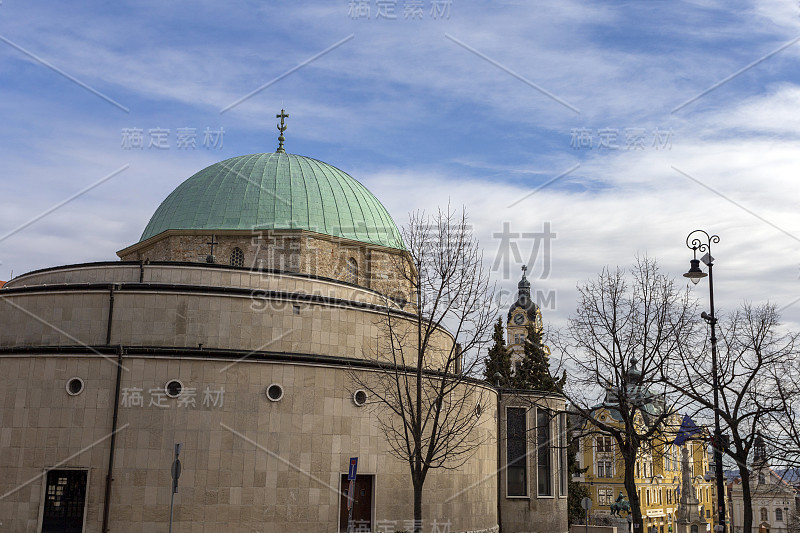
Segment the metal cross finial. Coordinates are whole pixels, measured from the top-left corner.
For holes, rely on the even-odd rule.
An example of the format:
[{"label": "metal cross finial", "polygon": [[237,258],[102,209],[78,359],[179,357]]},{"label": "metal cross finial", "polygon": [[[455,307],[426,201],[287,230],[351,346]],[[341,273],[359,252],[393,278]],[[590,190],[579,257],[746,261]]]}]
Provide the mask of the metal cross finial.
[{"label": "metal cross finial", "polygon": [[285,148],[284,150],[283,144],[285,140],[283,133],[287,128],[285,124],[284,119],[289,117],[289,115],[285,113],[285,109],[282,109],[280,114],[276,115],[276,118],[280,118],[281,120],[279,125],[277,125],[277,129],[279,130],[280,134],[278,138],[279,142],[279,145],[276,151],[278,153],[285,153]]},{"label": "metal cross finial", "polygon": [[524,277],[528,268],[527,265],[524,265],[521,267],[523,272],[523,277]]}]

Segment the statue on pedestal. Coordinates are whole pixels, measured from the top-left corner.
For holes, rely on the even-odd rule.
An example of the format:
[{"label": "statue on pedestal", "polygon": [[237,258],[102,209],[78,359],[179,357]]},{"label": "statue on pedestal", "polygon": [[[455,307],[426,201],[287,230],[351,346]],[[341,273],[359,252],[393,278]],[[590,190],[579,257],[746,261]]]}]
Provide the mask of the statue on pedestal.
[{"label": "statue on pedestal", "polygon": [[681,467],[682,473],[681,494],[676,521],[677,533],[697,533],[706,531],[707,523],[701,514],[699,507],[699,501],[697,497],[693,486],[691,480],[688,449],[684,447],[682,451]]},{"label": "statue on pedestal", "polygon": [[620,512],[623,511],[630,513],[630,505],[628,500],[624,496],[622,492],[620,491],[619,495],[615,501],[611,506],[611,515],[620,516]]}]

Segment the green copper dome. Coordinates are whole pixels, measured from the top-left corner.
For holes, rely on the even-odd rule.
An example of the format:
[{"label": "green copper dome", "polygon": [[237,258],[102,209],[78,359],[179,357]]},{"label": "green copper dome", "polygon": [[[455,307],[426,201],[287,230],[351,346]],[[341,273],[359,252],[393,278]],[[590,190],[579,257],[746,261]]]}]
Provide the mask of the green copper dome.
[{"label": "green copper dome", "polygon": [[236,157],[216,163],[198,172],[179,185],[160,205],[145,228],[140,242],[167,230],[254,230],[301,229],[398,249],[404,249],[401,236],[389,213],[373,194],[348,174],[328,164],[311,158],[285,153],[264,153]]}]

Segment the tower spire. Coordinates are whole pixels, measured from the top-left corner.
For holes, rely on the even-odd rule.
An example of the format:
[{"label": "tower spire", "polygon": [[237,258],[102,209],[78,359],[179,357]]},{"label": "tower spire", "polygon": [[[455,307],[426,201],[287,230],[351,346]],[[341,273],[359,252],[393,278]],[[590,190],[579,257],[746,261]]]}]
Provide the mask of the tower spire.
[{"label": "tower spire", "polygon": [[281,113],[275,116],[280,119],[280,124],[276,126],[280,133],[278,138],[279,142],[279,145],[276,151],[278,153],[286,153],[283,145],[285,138],[283,134],[287,127],[285,124],[284,119],[289,117],[289,115],[285,113],[285,109],[281,109]]},{"label": "tower spire", "polygon": [[518,284],[518,299],[525,299],[530,300],[531,295],[530,292],[531,286],[530,282],[526,277],[526,273],[528,269],[527,265],[522,265],[521,269],[522,271],[522,277]]}]

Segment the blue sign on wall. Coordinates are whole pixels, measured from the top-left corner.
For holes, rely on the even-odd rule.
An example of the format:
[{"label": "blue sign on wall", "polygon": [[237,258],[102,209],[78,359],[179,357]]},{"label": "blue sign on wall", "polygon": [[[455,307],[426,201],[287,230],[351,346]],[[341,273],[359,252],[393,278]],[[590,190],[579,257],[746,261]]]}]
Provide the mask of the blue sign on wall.
[{"label": "blue sign on wall", "polygon": [[358,458],[355,457],[350,458],[348,477],[348,481],[355,481],[356,479]]}]

